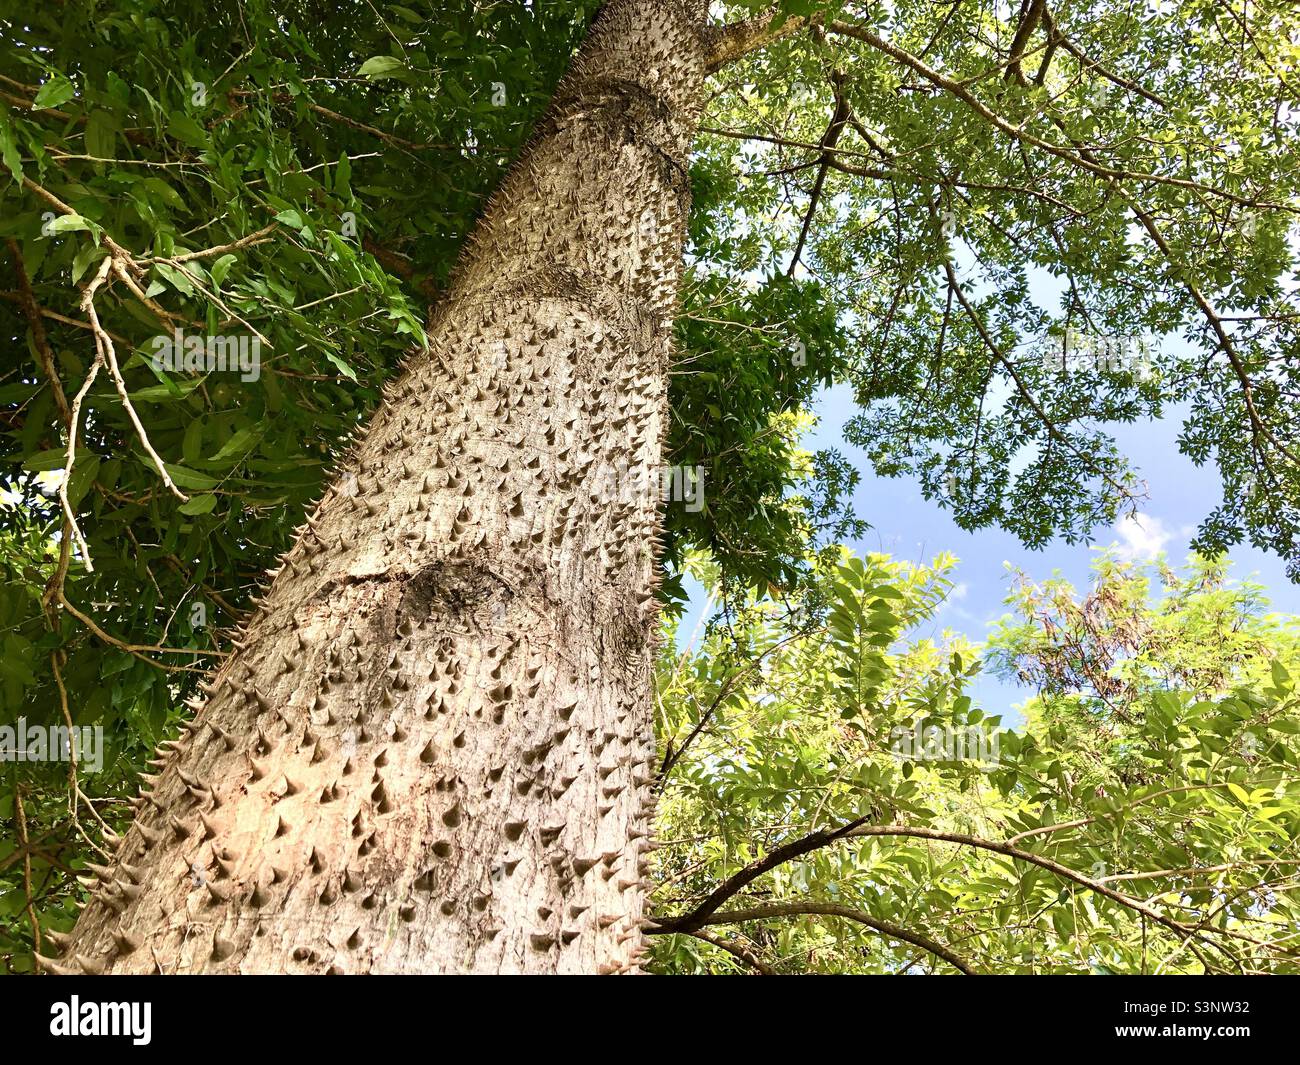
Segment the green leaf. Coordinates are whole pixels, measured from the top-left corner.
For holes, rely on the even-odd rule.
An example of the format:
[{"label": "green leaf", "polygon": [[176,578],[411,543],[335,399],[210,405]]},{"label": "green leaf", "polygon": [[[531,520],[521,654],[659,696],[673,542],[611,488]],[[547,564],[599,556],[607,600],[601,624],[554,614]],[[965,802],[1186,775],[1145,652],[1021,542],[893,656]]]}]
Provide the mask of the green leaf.
[{"label": "green leaf", "polygon": [[288,209],[279,212],[275,215],[275,219],[283,224],[300,231],[307,225],[298,210]]},{"label": "green leaf", "polygon": [[171,184],[159,176],[147,176],[141,182],[142,186],[149,191],[152,195],[161,199],[172,207],[179,210],[185,208],[185,202],[181,196]]},{"label": "green leaf", "polygon": [[231,252],[219,257],[213,264],[211,270],[211,277],[214,288],[219,290],[231,267],[237,260],[237,256]]},{"label": "green leaf", "polygon": [[202,491],[214,488],[220,483],[217,479],[203,474],[183,466],[168,464],[164,465],[173,482],[182,489],[192,489]]},{"label": "green leaf", "polygon": [[67,453],[65,448],[57,448],[40,452],[25,459],[23,463],[24,468],[34,472],[46,472],[61,469],[65,466]]},{"label": "green leaf", "polygon": [[12,184],[21,185],[23,170],[15,132],[4,114],[0,114],[0,159],[10,173]]},{"label": "green leaf", "polygon": [[33,100],[33,109],[38,110],[50,108],[56,108],[72,99],[75,94],[74,86],[68,78],[62,75],[56,75],[40,87]]},{"label": "green leaf", "polygon": [[350,160],[347,154],[343,153],[340,157],[337,165],[334,170],[335,194],[346,201],[351,199],[351,189],[350,185],[351,169]]},{"label": "green leaf", "polygon": [[90,231],[93,227],[93,223],[79,214],[61,214],[51,221],[48,227],[50,233],[60,233],[78,231]]},{"label": "green leaf", "polygon": [[1273,682],[1276,687],[1285,692],[1290,690],[1291,686],[1291,677],[1284,665],[1276,659],[1270,661],[1270,669]]},{"label": "green leaf", "polygon": [[182,111],[175,111],[170,114],[167,128],[170,135],[177,140],[193,148],[203,149],[209,147],[209,137],[207,132],[194,118]]},{"label": "green leaf", "polygon": [[154,268],[159,276],[166,280],[171,286],[187,296],[193,296],[196,292],[189,278],[177,268],[165,263],[155,263]]},{"label": "green leaf", "polygon": [[180,513],[191,516],[206,514],[213,510],[217,502],[217,498],[214,494],[195,495],[177,508]]},{"label": "green leaf", "polygon": [[257,445],[264,431],[261,426],[248,426],[236,431],[216,453],[207,461],[214,464],[222,463],[231,458],[241,456]]},{"label": "green leaf", "polygon": [[323,353],[328,361],[333,365],[345,376],[354,382],[358,380],[356,373],[348,363],[329,349],[325,349]]},{"label": "green leaf", "polygon": [[103,159],[110,159],[114,156],[117,128],[117,124],[111,113],[98,109],[90,113],[85,128],[85,143],[87,154]]},{"label": "green leaf", "polygon": [[357,72],[358,76],[369,78],[373,80],[404,77],[407,73],[406,68],[402,61],[391,56],[381,55],[370,58],[364,62]]},{"label": "green leaf", "polygon": [[105,247],[91,243],[80,249],[73,260],[72,277],[73,284],[77,284],[90,268],[100,262],[108,253]]},{"label": "green leaf", "polygon": [[202,383],[203,378],[191,378],[178,381],[169,380],[164,384],[149,386],[130,392],[132,403],[162,403],[175,401],[184,398]]},{"label": "green leaf", "polygon": [[67,494],[70,505],[76,507],[86,495],[94,483],[100,466],[100,459],[98,455],[92,454],[85,455],[79,454],[74,465],[72,474],[68,482]]}]

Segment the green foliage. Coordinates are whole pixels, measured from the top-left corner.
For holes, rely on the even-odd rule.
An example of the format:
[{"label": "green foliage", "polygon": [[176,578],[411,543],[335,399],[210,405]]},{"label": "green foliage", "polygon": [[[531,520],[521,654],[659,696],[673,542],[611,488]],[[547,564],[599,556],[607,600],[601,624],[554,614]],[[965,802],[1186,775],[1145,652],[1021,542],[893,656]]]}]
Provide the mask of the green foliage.
[{"label": "green foliage", "polygon": [[[1059,534],[1079,542],[1141,496],[1141,481],[1106,426],[1162,416],[1185,417],[1180,447],[1197,463],[1217,463],[1225,498],[1200,527],[1198,547],[1210,554],[1247,539],[1298,564],[1299,443],[1294,412],[1300,320],[1296,302],[1300,116],[1291,105],[1300,62],[1293,3],[1270,0],[1240,12],[1215,0],[1150,5],[1073,0],[1047,5],[799,1],[781,11],[822,17],[825,30],[793,34],[724,69],[708,112],[699,151],[713,172],[735,174],[736,189],[711,227],[706,263],[743,292],[744,278],[788,273],[805,217],[811,212],[810,235],[793,276],[819,280],[840,326],[829,372],[850,378],[863,410],[846,431],[883,476],[911,475],[967,530],[995,524],[1036,546]],[[1101,342],[1151,342],[1150,368],[1133,357],[1069,366],[1064,337],[1082,334]],[[838,101],[850,114],[831,154],[820,151]],[[1021,28],[1028,29],[1020,59],[1009,60]],[[768,5],[730,4],[736,16]]]},{"label": "green foliage", "polygon": [[[1082,599],[1061,583],[1019,588],[1008,601],[1017,609],[985,651],[946,629],[932,636],[950,586],[951,558],[926,566],[847,557],[819,569],[816,589],[798,604],[749,603],[714,622],[700,647],[664,656],[660,672],[660,727],[670,771],[661,810],[659,917],[678,920],[719,889],[727,896],[717,915],[767,906],[768,914],[702,928],[780,972],[953,971],[928,948],[870,927],[873,921],[946,948],[972,970],[997,973],[1295,972],[1299,963],[1291,943],[1300,909],[1295,883],[1300,812],[1300,707],[1292,680],[1300,669],[1300,625],[1265,613],[1259,589],[1227,582],[1224,563],[1194,560],[1185,576],[1167,571],[1158,597],[1141,569],[1103,559],[1094,588]],[[1008,730],[971,700],[970,679],[987,666],[1036,686],[1022,729]],[[747,966],[714,944],[680,933],[659,938],[655,959],[664,972],[718,972]],[[728,895],[724,888],[745,865],[803,838],[814,843]],[[873,835],[834,836],[854,823]]]},{"label": "green foliage", "polygon": [[[673,510],[666,558],[670,571],[680,573],[684,549],[705,549],[721,566],[733,587],[775,591],[796,586],[804,575],[803,551],[809,542],[832,542],[864,532],[865,524],[854,517],[848,502],[860,476],[833,450],[810,456],[799,444],[811,421],[805,414],[819,385],[830,383],[843,368],[836,355],[839,333],[832,304],[818,286],[773,277],[733,295],[725,278],[716,273],[697,275],[688,286],[678,336],[683,355],[674,370],[670,398],[673,419],[666,450],[671,463],[704,467],[704,508]],[[698,215],[709,213],[707,199]]]}]

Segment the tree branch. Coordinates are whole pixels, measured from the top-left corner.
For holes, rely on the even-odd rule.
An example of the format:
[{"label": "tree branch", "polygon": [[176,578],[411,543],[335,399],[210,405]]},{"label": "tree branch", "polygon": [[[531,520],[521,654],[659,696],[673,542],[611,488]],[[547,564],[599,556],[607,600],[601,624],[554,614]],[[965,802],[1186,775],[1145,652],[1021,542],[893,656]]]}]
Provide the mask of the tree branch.
[{"label": "tree branch", "polygon": [[[945,947],[928,937],[887,921],[880,920],[863,911],[837,904],[814,902],[777,904],[712,914],[703,923],[709,925],[726,924],[796,915],[825,915],[842,917],[862,924],[887,937],[906,942],[925,950],[946,961],[966,975],[978,975],[970,965]],[[660,934],[678,930],[671,928],[648,928],[648,934]],[[699,932],[690,932],[691,935],[699,936]]]},{"label": "tree branch", "polygon": [[20,782],[15,789],[15,808],[19,840],[23,855],[23,875],[26,910],[31,927],[33,939],[33,954],[39,954],[42,948],[42,933],[35,907],[32,888],[31,844],[28,835],[26,815],[24,804],[24,787]]},{"label": "tree branch", "polygon": [[671,931],[692,931],[708,923],[708,918],[718,910],[725,901],[766,872],[792,859],[842,839],[851,831],[866,822],[871,815],[866,815],[834,830],[821,830],[811,833],[775,849],[765,856],[750,863],[725,881],[687,915],[659,920],[660,928]]},{"label": "tree branch", "polygon": [[1051,36],[1053,44],[1060,47],[1076,59],[1082,67],[1094,71],[1105,79],[1126,90],[1141,96],[1163,108],[1168,109],[1169,104],[1162,96],[1145,88],[1139,84],[1116,74],[1092,59],[1070,40],[1053,21],[1050,12],[1045,7],[1042,14],[1044,26]]},{"label": "tree branch", "polygon": [[966,835],[916,827],[859,825],[841,835],[855,838],[873,836],[908,837],[955,843],[1000,854],[1038,866],[1064,879],[1069,880],[1138,913],[1184,937],[1192,935],[1195,929],[1163,914],[1147,904],[1108,887],[1100,881],[1090,878],[1048,858],[1001,843]]},{"label": "tree branch", "polygon": [[818,172],[813,185],[799,236],[788,267],[787,276],[793,277],[801,256],[832,159],[830,153],[835,147],[850,116],[850,108],[842,90],[844,79],[842,71],[834,70],[831,77],[835,101],[835,107],[829,125],[821,141],[822,152]]},{"label": "tree branch", "polygon": [[201,250],[176,255],[168,262],[176,264],[213,257],[265,242],[278,227],[278,223],[272,223],[265,227],[229,243]]},{"label": "tree branch", "polygon": [[976,97],[963,85],[935,70],[916,57],[880,37],[869,29],[834,20],[825,27],[828,31],[853,38],[876,48],[914,71],[927,81],[957,97],[998,129],[1024,142],[1060,158],[1079,168],[1114,181],[1134,180],[1193,190],[1222,198],[1240,206],[1259,207],[1296,212],[1300,210],[1285,204],[1263,203],[1192,180],[1145,172],[1110,167],[1087,159],[1060,145],[1043,139],[997,114]]},{"label": "tree branch", "polygon": [[1132,499],[1134,495],[1132,491],[1117,482],[1079,450],[1059,428],[1042,407],[1011,362],[999,349],[976,310],[969,302],[961,287],[951,262],[945,259],[944,266],[949,286],[995,360],[1000,364],[1011,379],[1017,391],[1041,422],[1049,435],[1069,451],[1085,465],[1101,477],[1124,499]]},{"label": "tree branch", "polygon": [[36,301],[26,269],[20,245],[15,238],[8,238],[7,243],[18,284],[18,299],[28,323],[43,371],[50,382],[55,402],[65,426],[71,422],[71,412],[63,389],[60,383],[55,366],[55,357],[47,337],[42,319],[42,309]]},{"label": "tree branch", "polygon": [[[775,849],[762,858],[757,859],[726,880],[689,913],[680,917],[659,919],[657,932],[690,932],[716,921],[711,920],[725,901],[764,873],[794,858],[847,838],[882,837],[904,837],[954,843],[999,854],[1034,865],[1088,889],[1168,929],[1185,940],[1203,934],[1205,925],[1189,925],[1170,917],[1149,905],[1050,859],[1007,844],[967,835],[902,825],[873,826],[866,823],[872,815],[865,815],[836,829],[815,831]],[[1214,929],[1221,934],[1260,946],[1270,946],[1253,937],[1226,929]],[[1297,948],[1277,947],[1291,955]]]},{"label": "tree branch", "polygon": [[813,22],[820,22],[820,17],[791,16],[778,23],[779,11],[774,10],[769,13],[723,27],[715,31],[706,68],[708,72],[712,73],[754,51],[759,50],[776,41],[792,35]]},{"label": "tree branch", "polygon": [[727,940],[699,930],[687,933],[682,933],[711,945],[728,953],[753,969],[760,975],[774,976],[779,974],[773,968],[762,961],[754,953],[733,940]]},{"label": "tree branch", "polygon": [[1006,66],[1005,79],[1023,85],[1025,81],[1021,67],[1021,63],[1028,41],[1041,21],[1045,10],[1045,0],[1022,0],[1020,20],[1011,44],[1009,58]]}]

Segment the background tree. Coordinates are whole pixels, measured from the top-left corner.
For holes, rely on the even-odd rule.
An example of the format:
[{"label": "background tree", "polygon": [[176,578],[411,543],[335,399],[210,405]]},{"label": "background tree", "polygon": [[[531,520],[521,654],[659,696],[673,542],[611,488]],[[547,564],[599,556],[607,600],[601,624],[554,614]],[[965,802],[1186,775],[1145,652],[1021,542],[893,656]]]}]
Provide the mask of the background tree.
[{"label": "background tree", "polygon": [[[923,568],[874,556],[823,568],[810,600],[791,610],[751,601],[684,654],[665,656],[660,673],[661,728],[670,738],[656,901],[662,929],[655,962],[667,972],[1287,973],[1296,971],[1300,808],[1298,773],[1295,621],[1267,615],[1259,589],[1224,582],[1224,564],[1197,559],[1153,590],[1149,571],[1108,560],[1098,563],[1096,584],[1082,597],[1061,582],[1022,588],[986,652],[935,624],[950,583],[951,558]],[[987,666],[1041,689],[1025,701],[1026,726],[1010,732],[971,700],[970,679]]]}]

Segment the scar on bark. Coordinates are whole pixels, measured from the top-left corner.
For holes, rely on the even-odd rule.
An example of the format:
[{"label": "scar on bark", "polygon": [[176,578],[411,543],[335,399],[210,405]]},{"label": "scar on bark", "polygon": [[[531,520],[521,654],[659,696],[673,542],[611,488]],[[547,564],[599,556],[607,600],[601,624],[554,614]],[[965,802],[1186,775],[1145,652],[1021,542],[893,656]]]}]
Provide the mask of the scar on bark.
[{"label": "scar on bark", "polygon": [[431,563],[412,573],[402,581],[394,611],[396,624],[422,624],[436,613],[457,616],[480,612],[497,598],[508,604],[517,594],[514,587],[492,569],[483,565],[483,559],[447,559]]}]

